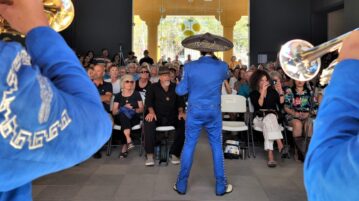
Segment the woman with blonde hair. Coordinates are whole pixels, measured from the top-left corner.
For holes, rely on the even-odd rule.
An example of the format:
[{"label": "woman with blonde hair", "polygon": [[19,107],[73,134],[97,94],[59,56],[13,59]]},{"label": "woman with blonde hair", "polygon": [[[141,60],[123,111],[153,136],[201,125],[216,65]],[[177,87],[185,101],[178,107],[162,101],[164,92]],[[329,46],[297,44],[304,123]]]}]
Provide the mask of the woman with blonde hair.
[{"label": "woman with blonde hair", "polygon": [[144,105],[139,92],[135,91],[135,82],[132,75],[125,74],[121,79],[121,86],[122,90],[121,93],[117,94],[115,97],[112,113],[113,113],[115,123],[121,125],[121,130],[123,131],[125,139],[123,138],[122,142],[124,143],[120,156],[121,157],[125,158],[130,150],[134,148],[134,145],[131,138],[131,128],[140,122],[139,114],[143,112]]}]

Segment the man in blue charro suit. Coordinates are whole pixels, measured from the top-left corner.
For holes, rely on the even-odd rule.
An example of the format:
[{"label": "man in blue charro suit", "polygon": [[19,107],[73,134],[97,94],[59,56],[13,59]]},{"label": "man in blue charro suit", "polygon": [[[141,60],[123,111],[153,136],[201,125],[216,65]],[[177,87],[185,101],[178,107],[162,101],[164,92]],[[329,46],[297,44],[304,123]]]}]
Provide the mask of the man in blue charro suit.
[{"label": "man in blue charro suit", "polygon": [[186,194],[188,179],[193,160],[194,150],[201,132],[202,126],[206,129],[212,151],[216,184],[215,193],[219,196],[232,192],[232,185],[228,184],[224,169],[224,159],[222,145],[222,125],[221,102],[221,87],[224,80],[228,78],[228,67],[226,63],[218,60],[212,53],[216,51],[223,51],[231,49],[233,46],[232,42],[222,37],[206,33],[207,34],[193,36],[185,39],[182,43],[184,47],[201,51],[202,56],[199,60],[191,62],[185,65],[184,69],[183,78],[176,88],[177,94],[181,96],[188,93],[188,102],[185,137],[185,141],[181,157],[181,167],[176,184],[174,186],[174,190],[181,194]]},{"label": "man in blue charro suit", "polygon": [[5,0],[0,0],[0,15],[8,21],[11,26],[26,36],[26,50],[17,42],[0,42],[0,201],[27,201],[32,200],[31,191],[31,181],[44,175],[65,169],[87,159],[101,147],[107,140],[111,132],[111,121],[101,102],[98,92],[81,65],[76,56],[60,35],[49,27],[47,18],[44,13],[42,0],[14,0],[12,5],[3,4]]}]

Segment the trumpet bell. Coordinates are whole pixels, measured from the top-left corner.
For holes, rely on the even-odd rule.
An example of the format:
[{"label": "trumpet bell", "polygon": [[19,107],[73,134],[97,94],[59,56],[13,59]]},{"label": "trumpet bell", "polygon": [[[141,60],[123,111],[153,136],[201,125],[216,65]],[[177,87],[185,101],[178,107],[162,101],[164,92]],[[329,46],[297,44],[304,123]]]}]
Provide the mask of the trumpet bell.
[{"label": "trumpet bell", "polygon": [[74,6],[71,0],[44,0],[44,7],[45,11],[48,16],[49,20],[49,24],[54,30],[58,32],[62,31],[67,28],[71,24],[73,20],[75,15],[75,11]]},{"label": "trumpet bell", "polygon": [[[72,22],[75,16],[75,11],[74,6],[71,0],[43,0],[44,7],[44,11],[46,14],[48,18],[50,27],[52,27],[55,31],[59,32],[67,28]],[[5,19],[0,16],[0,34],[6,33],[7,34],[19,35],[23,36],[23,35],[11,27],[10,25]],[[0,3],[13,4],[12,0],[8,0],[4,1],[0,0]]]},{"label": "trumpet bell", "polygon": [[282,66],[284,72],[291,78],[295,80],[303,81],[307,81],[312,79],[318,74],[320,70],[321,62],[320,58],[312,60],[302,59],[301,53],[309,49],[313,48],[312,44],[306,41],[297,39],[286,42],[282,47],[279,54],[279,59]]}]

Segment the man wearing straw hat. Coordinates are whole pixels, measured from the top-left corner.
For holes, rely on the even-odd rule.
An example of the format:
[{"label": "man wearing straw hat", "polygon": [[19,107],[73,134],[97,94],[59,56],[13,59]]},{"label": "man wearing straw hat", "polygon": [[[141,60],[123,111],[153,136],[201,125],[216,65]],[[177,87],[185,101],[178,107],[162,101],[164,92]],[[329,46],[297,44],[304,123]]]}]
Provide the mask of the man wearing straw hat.
[{"label": "man wearing straw hat", "polygon": [[201,130],[204,126],[207,132],[213,156],[214,170],[216,182],[215,193],[219,196],[232,192],[233,186],[227,183],[227,179],[224,172],[224,159],[222,145],[222,126],[221,103],[221,87],[224,80],[228,78],[228,68],[226,63],[218,60],[213,54],[213,52],[230,50],[233,46],[232,42],[222,37],[207,33],[205,34],[192,36],[185,39],[182,43],[184,47],[200,51],[202,56],[199,60],[188,63],[184,66],[183,78],[176,88],[177,94],[181,96],[188,93],[188,106],[186,122],[185,141],[181,157],[181,167],[176,184],[174,186],[174,190],[181,194],[186,194],[188,179],[193,159],[193,155],[196,144],[200,135]]},{"label": "man wearing straw hat", "polygon": [[67,45],[61,36],[49,27],[49,23],[44,11],[42,0],[13,0],[11,5],[3,5],[4,1],[0,0],[0,15],[8,21],[12,27],[26,36],[26,50],[18,43],[0,41],[0,201],[32,201],[31,181],[45,175],[65,169],[87,159],[105,143],[111,134],[112,126],[110,119],[102,104],[97,90],[87,75],[75,54]]}]

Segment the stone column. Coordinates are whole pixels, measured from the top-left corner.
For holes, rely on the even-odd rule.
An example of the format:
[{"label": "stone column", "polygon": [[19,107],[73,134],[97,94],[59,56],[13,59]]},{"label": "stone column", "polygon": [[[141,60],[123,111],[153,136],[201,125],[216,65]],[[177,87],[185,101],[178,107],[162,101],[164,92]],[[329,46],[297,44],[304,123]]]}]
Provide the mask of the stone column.
[{"label": "stone column", "polygon": [[[233,35],[234,29],[234,25],[228,25],[224,24],[223,27],[223,29],[224,37],[233,42]],[[227,62],[228,64],[230,61],[231,57],[232,57],[234,52],[232,48],[231,50],[229,50],[225,52],[224,52],[223,56],[223,60]]]},{"label": "stone column", "polygon": [[158,45],[158,27],[160,20],[160,16],[158,15],[140,15],[141,19],[145,21],[148,28],[148,50],[150,54],[151,58],[153,58],[154,62],[156,63],[158,60],[158,51],[157,53]]}]

